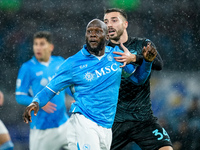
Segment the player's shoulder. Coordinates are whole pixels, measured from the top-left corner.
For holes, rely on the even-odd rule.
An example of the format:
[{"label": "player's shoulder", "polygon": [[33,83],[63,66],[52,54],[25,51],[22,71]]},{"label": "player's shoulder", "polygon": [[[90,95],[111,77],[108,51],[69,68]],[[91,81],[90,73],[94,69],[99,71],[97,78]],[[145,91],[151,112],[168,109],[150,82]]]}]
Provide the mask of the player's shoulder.
[{"label": "player's shoulder", "polygon": [[60,68],[64,68],[68,67],[68,69],[70,65],[70,69],[72,67],[75,61],[74,57],[73,59],[74,56],[75,55],[71,56],[64,60],[60,67]]},{"label": "player's shoulder", "polygon": [[141,42],[148,41],[152,41],[150,39],[143,37],[130,37],[130,40],[133,41]]},{"label": "player's shoulder", "polygon": [[35,58],[31,58],[31,59],[27,61],[22,64],[21,68],[27,68],[27,69],[36,64],[37,62],[33,59]]},{"label": "player's shoulder", "polygon": [[130,41],[131,46],[132,44],[136,45],[135,44],[139,46],[140,45],[147,45],[148,41],[149,42],[153,43],[152,42],[150,39],[143,37],[131,37],[130,39],[131,43]]},{"label": "player's shoulder", "polygon": [[63,57],[59,56],[53,56],[55,55],[51,56],[52,60],[55,61],[59,61],[63,62],[65,59]]},{"label": "player's shoulder", "polygon": [[111,47],[113,46],[106,46],[105,51],[107,53],[113,52],[116,51],[121,51],[119,47],[120,46],[115,45],[117,46]]}]

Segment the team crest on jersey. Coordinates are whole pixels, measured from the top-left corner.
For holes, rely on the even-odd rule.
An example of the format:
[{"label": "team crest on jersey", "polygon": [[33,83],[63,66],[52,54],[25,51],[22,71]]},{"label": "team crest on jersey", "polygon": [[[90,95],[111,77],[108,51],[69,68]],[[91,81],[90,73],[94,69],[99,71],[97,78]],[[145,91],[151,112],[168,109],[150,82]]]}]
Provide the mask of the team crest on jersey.
[{"label": "team crest on jersey", "polygon": [[113,59],[114,58],[110,55],[107,56],[108,61],[112,61]]},{"label": "team crest on jersey", "polygon": [[94,74],[93,74],[89,72],[87,72],[86,74],[85,72],[85,77],[84,78],[88,81],[92,81],[94,77]]},{"label": "team crest on jersey", "polygon": [[84,144],[83,149],[84,150],[90,150],[90,145],[88,144]]}]

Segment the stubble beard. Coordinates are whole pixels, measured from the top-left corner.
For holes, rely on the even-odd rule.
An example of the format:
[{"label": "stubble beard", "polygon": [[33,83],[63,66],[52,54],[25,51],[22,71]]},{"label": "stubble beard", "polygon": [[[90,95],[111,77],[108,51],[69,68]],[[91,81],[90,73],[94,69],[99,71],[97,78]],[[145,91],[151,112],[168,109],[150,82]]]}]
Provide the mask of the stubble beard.
[{"label": "stubble beard", "polygon": [[121,29],[116,32],[117,34],[117,35],[113,37],[109,37],[111,41],[112,40],[116,42],[117,42],[121,39],[120,38],[123,34],[124,30],[122,29]]}]

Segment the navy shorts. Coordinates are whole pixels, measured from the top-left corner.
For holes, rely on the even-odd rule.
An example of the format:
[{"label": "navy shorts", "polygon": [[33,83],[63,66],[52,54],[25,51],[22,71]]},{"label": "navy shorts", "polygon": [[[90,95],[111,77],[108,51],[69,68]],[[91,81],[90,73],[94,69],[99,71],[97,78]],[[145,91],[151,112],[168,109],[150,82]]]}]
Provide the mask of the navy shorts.
[{"label": "navy shorts", "polygon": [[172,142],[171,144],[170,138],[168,134],[165,130],[164,128],[163,128],[158,124],[156,119],[151,119],[153,120],[142,122],[135,122],[131,121],[123,122],[115,122],[112,127],[113,137],[112,143],[111,150],[120,150],[125,147],[128,143],[133,142],[134,142],[139,145],[142,150],[157,150],[162,147],[167,146],[171,146],[172,148]]}]

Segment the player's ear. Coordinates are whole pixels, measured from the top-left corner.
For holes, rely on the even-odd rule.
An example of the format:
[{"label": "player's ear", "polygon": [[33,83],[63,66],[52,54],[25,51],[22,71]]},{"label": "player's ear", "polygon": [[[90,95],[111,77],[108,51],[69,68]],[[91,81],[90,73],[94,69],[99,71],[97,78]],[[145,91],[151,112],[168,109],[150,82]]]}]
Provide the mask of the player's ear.
[{"label": "player's ear", "polygon": [[124,28],[127,28],[128,26],[128,21],[124,21],[123,25],[124,23]]},{"label": "player's ear", "polygon": [[50,45],[51,49],[50,47],[51,51],[51,53],[54,49],[54,45],[52,44]]}]

